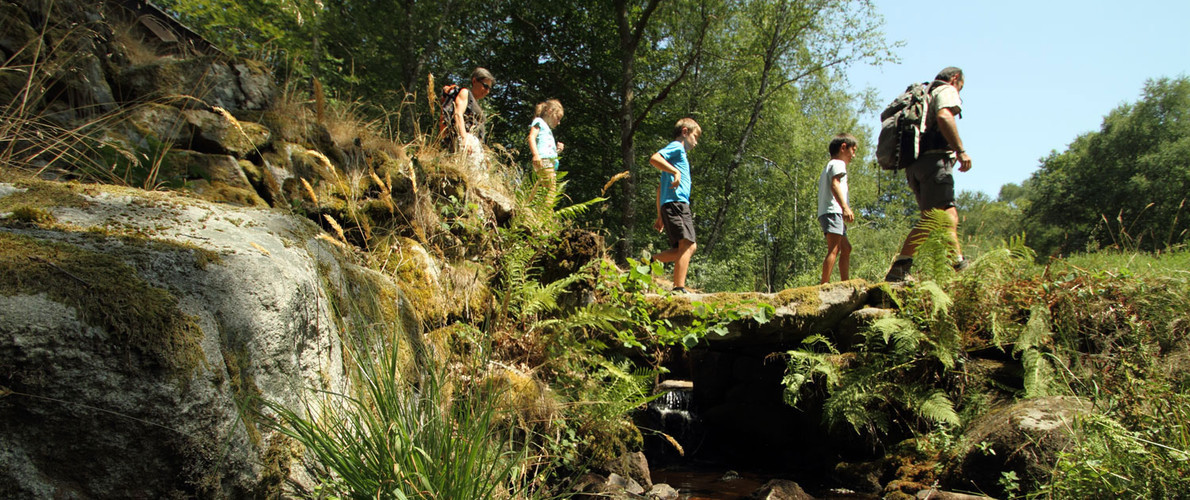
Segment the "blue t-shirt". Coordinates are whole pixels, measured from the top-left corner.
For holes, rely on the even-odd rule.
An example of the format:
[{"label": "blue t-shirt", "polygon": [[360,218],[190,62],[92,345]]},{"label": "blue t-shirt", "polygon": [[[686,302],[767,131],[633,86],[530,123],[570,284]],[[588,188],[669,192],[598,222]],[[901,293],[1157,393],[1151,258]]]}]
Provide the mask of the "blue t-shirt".
[{"label": "blue t-shirt", "polygon": [[690,166],[685,148],[681,141],[674,141],[657,152],[678,170],[681,175],[679,187],[675,190],[672,186],[673,175],[667,172],[661,172],[660,177],[661,194],[660,203],[679,202],[690,203],[691,185]]}]

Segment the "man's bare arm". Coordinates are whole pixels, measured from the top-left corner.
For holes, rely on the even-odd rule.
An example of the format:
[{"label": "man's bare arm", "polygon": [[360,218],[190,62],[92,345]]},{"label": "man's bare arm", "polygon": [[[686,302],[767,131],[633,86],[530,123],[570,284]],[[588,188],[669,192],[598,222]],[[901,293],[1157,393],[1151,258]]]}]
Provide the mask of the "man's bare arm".
[{"label": "man's bare arm", "polygon": [[966,172],[972,168],[972,159],[966,152],[958,132],[956,119],[954,114],[950,108],[943,108],[938,111],[936,124],[940,132],[952,149],[956,151],[958,160],[961,164],[959,171]]}]

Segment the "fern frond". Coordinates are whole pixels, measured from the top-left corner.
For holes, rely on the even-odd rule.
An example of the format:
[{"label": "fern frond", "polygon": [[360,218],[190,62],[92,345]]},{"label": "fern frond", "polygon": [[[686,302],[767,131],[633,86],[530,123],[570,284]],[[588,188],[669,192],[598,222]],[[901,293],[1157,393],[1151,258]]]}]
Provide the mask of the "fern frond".
[{"label": "fern frond", "polygon": [[926,338],[924,334],[910,323],[910,327],[898,329],[892,332],[892,342],[893,352],[899,356],[911,356],[919,352],[919,346]]},{"label": "fern frond", "polygon": [[868,342],[878,341],[883,345],[891,345],[893,341],[894,336],[904,336],[901,331],[908,331],[915,335],[919,333],[916,326],[911,320],[900,317],[885,317],[877,320],[870,325],[867,331]]},{"label": "fern frond", "polygon": [[617,323],[629,322],[633,319],[624,309],[607,304],[593,304],[579,309],[562,319],[562,326],[566,328],[593,328],[598,330],[609,331],[615,328]]},{"label": "fern frond", "polygon": [[1049,327],[1050,315],[1049,310],[1039,305],[1031,310],[1030,316],[1023,331],[1018,340],[1014,350],[1014,354],[1018,355],[1025,351],[1033,349],[1038,349],[1049,346],[1052,341],[1053,334]]},{"label": "fern frond", "polygon": [[934,281],[924,281],[917,288],[927,296],[927,300],[930,307],[930,313],[931,319],[937,319],[942,315],[948,313],[953,301],[949,295]]},{"label": "fern frond", "polygon": [[954,408],[954,404],[942,389],[932,388],[927,386],[914,384],[911,391],[907,391],[908,399],[905,403],[915,415],[922,419],[936,423],[958,426],[962,421]]},{"label": "fern frond", "polygon": [[830,354],[838,354],[839,352],[837,348],[831,340],[822,334],[812,334],[802,340],[801,344],[805,346],[809,349],[812,349],[816,346],[823,346]]},{"label": "fern frond", "polygon": [[590,208],[599,203],[607,201],[607,198],[597,197],[585,202],[580,203],[557,209],[555,214],[559,219],[566,220],[571,220],[587,212]]},{"label": "fern frond", "polygon": [[1049,327],[1050,314],[1047,308],[1039,305],[1034,307],[1013,352],[1020,357],[1024,371],[1024,385],[1026,397],[1030,398],[1051,395],[1060,393],[1060,384],[1056,384],[1059,362],[1050,352],[1053,334]]},{"label": "fern frond", "polygon": [[785,402],[791,406],[797,406],[802,397],[803,391],[811,384],[818,375],[824,379],[824,385],[828,390],[838,385],[841,375],[841,370],[830,359],[828,355],[807,350],[793,350],[786,353],[789,357],[787,364],[786,373],[781,382],[785,387],[783,395]]},{"label": "fern frond", "polygon": [[859,436],[873,436],[879,433],[887,433],[890,428],[890,420],[886,410],[886,402],[881,392],[886,387],[870,385],[858,380],[852,383],[844,384],[825,401],[823,407],[823,419],[829,428],[836,430],[845,425]]}]

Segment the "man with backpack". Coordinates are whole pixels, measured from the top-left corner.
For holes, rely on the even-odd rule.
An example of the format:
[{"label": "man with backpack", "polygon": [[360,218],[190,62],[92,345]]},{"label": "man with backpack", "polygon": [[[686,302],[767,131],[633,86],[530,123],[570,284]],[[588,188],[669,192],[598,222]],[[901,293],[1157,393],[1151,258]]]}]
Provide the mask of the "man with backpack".
[{"label": "man with backpack", "polygon": [[959,93],[965,84],[962,70],[956,67],[947,67],[938,74],[928,88],[929,101],[916,159],[906,167],[906,177],[923,217],[908,235],[885,278],[888,282],[902,282],[908,279],[917,247],[924,239],[929,231],[923,226],[924,217],[928,211],[936,209],[946,212],[953,241],[956,260],[953,265],[956,272],[965,269],[968,262],[963,258],[957,235],[958,216],[955,204],[954,182],[952,170],[956,162],[960,164],[959,171],[966,172],[972,168],[972,158],[966,151],[958,132],[956,120],[961,116],[961,100]]}]

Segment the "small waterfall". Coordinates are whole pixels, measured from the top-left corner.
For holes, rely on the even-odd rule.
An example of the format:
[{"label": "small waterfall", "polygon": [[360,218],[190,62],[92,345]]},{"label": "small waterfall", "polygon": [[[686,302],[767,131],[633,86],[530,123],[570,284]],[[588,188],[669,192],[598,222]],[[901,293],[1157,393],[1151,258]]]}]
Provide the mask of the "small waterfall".
[{"label": "small waterfall", "polygon": [[663,454],[670,456],[687,456],[695,451],[702,441],[701,423],[694,411],[693,382],[681,380],[666,380],[659,385],[658,390],[663,391],[663,395],[648,404],[647,412],[655,425],[654,430],[660,431],[668,444],[669,451]]}]

